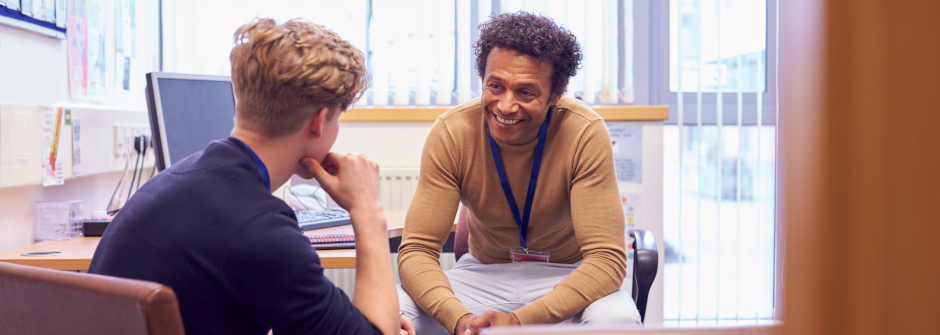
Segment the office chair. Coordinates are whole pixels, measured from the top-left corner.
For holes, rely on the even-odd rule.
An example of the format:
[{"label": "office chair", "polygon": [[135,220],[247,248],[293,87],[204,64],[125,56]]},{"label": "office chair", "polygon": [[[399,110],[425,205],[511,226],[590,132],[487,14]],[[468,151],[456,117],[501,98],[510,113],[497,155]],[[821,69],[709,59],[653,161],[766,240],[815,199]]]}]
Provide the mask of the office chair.
[{"label": "office chair", "polygon": [[[641,318],[641,323],[645,321],[646,308],[650,289],[658,271],[658,252],[653,234],[646,230],[634,229],[629,231],[629,235],[635,239],[632,244],[634,252],[633,282],[631,295],[639,311]],[[456,261],[469,251],[469,230],[467,226],[468,209],[460,205],[454,241],[454,251]]]},{"label": "office chair", "polygon": [[12,334],[77,334],[184,335],[184,330],[175,293],[168,287],[157,283],[98,275],[59,271],[0,262],[0,332]]}]

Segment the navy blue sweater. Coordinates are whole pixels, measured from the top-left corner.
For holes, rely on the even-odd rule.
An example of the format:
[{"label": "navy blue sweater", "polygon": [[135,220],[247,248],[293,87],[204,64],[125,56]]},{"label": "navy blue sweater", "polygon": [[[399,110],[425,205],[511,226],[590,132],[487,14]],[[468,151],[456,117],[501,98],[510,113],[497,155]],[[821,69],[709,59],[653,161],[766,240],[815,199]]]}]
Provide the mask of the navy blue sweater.
[{"label": "navy blue sweater", "polygon": [[170,286],[178,297],[186,334],[266,334],[271,327],[278,335],[301,334],[349,334],[380,333],[350,301],[348,297],[325,277],[317,254],[299,228],[294,213],[283,201],[272,196],[246,148],[234,138],[212,142],[204,151],[193,154],[150,180],[128,201],[104,233],[90,265],[90,273],[153,281]]}]

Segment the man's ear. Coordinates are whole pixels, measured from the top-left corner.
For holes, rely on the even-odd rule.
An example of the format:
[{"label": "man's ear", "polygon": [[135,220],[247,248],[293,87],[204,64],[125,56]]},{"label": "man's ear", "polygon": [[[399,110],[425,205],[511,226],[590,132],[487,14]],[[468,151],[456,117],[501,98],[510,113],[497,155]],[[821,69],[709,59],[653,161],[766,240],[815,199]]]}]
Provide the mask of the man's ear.
[{"label": "man's ear", "polygon": [[556,105],[560,99],[561,95],[562,94],[552,94],[549,100],[549,106],[554,105]]},{"label": "man's ear", "polygon": [[327,121],[326,119],[330,109],[326,107],[322,107],[313,117],[309,125],[309,130],[314,138],[319,138],[323,132],[323,127]]}]

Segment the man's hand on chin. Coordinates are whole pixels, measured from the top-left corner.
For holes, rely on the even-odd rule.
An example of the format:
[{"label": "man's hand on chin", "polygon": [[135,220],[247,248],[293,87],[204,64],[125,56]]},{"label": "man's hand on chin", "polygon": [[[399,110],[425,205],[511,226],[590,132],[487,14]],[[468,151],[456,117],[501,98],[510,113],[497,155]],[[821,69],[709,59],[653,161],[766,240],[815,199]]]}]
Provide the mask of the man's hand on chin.
[{"label": "man's hand on chin", "polygon": [[489,310],[480,315],[467,314],[459,319],[456,326],[455,335],[477,335],[481,329],[493,326],[500,326],[521,325],[519,321],[513,313],[503,313]]}]

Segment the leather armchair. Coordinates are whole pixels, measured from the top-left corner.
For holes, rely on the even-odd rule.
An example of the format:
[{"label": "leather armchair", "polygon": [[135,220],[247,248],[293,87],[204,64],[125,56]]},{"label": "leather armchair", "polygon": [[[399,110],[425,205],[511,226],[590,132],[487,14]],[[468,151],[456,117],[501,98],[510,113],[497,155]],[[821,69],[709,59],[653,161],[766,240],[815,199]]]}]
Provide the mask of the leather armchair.
[{"label": "leather armchair", "polygon": [[176,296],[171,288],[157,283],[98,275],[59,271],[0,262],[0,332],[7,334],[72,334],[183,335],[184,331]]}]

